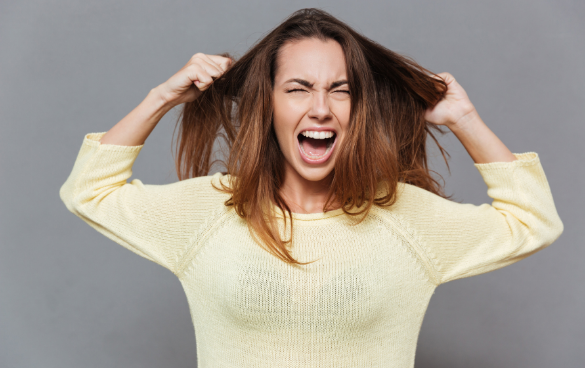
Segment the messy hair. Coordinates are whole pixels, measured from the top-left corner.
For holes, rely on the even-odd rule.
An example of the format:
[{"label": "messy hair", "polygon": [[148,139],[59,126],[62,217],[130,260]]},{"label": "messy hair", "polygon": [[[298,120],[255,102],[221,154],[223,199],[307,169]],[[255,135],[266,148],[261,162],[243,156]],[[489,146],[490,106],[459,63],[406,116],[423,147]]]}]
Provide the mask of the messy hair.
[{"label": "messy hair", "polygon": [[[444,134],[441,128],[424,120],[425,109],[435,105],[444,95],[447,89],[446,83],[408,57],[400,55],[358,33],[346,24],[323,10],[310,8],[296,11],[256,43],[238,61],[227,53],[221,55],[234,59],[233,64],[194,101],[185,104],[178,119],[179,129],[176,153],[176,168],[179,180],[207,175],[215,161],[211,161],[215,142],[219,136],[226,142],[229,153],[223,163],[228,184],[215,189],[231,194],[225,206],[233,206],[237,214],[244,219],[254,240],[265,249],[287,263],[305,265],[292,257],[287,247],[292,245],[293,223],[292,212],[279,192],[284,178],[285,158],[279,147],[273,125],[273,104],[272,97],[278,52],[285,43],[310,38],[337,41],[345,54],[347,79],[351,97],[350,118],[347,133],[337,153],[331,185],[323,212],[333,199],[340,201],[344,213],[349,216],[361,216],[358,224],[366,217],[372,206],[390,206],[396,202],[398,182],[411,184],[446,198],[441,185],[432,176],[427,161],[426,139],[430,135],[439,148],[447,164],[446,152],[439,144],[431,130]],[[279,209],[286,223],[290,222],[290,238],[281,239],[275,208]]]}]

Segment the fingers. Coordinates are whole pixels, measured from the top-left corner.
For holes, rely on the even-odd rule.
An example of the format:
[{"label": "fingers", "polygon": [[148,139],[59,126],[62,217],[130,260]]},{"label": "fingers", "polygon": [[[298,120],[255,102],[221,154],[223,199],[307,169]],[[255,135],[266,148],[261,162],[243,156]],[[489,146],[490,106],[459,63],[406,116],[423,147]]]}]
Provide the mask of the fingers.
[{"label": "fingers", "polygon": [[231,67],[231,65],[233,61],[231,58],[225,57],[218,55],[205,55],[207,56],[217,65],[221,67],[221,69],[225,72],[230,65]]},{"label": "fingers", "polygon": [[218,78],[223,72],[220,67],[213,62],[210,58],[203,54],[199,53],[191,57],[189,68],[191,68],[194,72],[191,79],[199,89],[213,82],[213,77]]},{"label": "fingers", "polygon": [[193,56],[187,66],[191,69],[190,77],[196,87],[203,91],[208,88],[210,84],[224,73],[231,64],[231,60],[217,55],[207,55],[202,53],[198,53]]},{"label": "fingers", "polygon": [[446,83],[448,84],[455,80],[455,79],[450,73],[446,72],[442,72],[432,76],[433,77],[437,79],[442,79]]}]

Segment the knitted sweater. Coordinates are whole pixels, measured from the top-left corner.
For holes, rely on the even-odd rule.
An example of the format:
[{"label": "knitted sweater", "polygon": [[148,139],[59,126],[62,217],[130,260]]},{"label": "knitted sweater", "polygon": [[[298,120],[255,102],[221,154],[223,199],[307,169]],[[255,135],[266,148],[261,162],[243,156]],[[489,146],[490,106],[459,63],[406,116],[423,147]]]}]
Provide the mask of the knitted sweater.
[{"label": "knitted sweater", "polygon": [[219,173],[163,185],[147,185],[137,179],[127,182],[132,174],[132,166],[143,146],[126,146],[99,144],[103,133],[86,134],[70,175],[60,190],[60,196],[68,209],[96,230],[127,249],[168,269],[176,275],[185,290],[196,335],[197,363],[198,368],[233,367],[300,368],[413,367],[418,336],[426,309],[436,286],[449,281],[493,271],[519,261],[553,243],[563,231],[563,224],[557,213],[548,183],[537,152],[515,154],[516,161],[475,164],[487,186],[487,193],[493,200],[492,204],[459,204],[412,185],[399,182],[397,202],[392,207],[380,208],[374,206],[366,219],[357,226],[340,208],[326,213],[293,214],[294,226],[292,256],[302,262],[318,260],[306,266],[293,266],[282,261],[255,243],[244,220],[223,203],[229,196],[211,187],[227,177]]}]

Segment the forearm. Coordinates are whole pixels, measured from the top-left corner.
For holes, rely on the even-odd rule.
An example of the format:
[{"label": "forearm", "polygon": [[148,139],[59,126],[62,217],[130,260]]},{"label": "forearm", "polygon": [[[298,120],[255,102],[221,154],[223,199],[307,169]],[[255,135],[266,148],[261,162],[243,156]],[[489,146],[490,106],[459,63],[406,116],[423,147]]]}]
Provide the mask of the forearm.
[{"label": "forearm", "polygon": [[109,130],[100,140],[101,144],[108,144],[128,146],[135,146],[142,145],[160,120],[173,106],[166,103],[159,93],[157,88],[153,88],[142,102],[127,115]]},{"label": "forearm", "polygon": [[457,123],[448,125],[451,131],[453,132],[463,145],[475,163],[506,162],[510,162],[516,160],[516,158],[500,139],[493,133],[480,117],[476,110],[475,110]]}]

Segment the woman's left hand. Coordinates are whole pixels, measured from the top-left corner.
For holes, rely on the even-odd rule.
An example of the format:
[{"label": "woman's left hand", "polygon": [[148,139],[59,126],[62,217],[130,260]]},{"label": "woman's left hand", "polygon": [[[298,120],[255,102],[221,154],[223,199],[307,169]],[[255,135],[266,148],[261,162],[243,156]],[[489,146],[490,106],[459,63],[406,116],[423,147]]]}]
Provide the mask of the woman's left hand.
[{"label": "woman's left hand", "polygon": [[[465,91],[450,73],[444,72],[436,75],[442,78],[447,85],[448,89],[444,97],[433,107],[426,110],[425,115],[425,120],[436,125],[444,125],[450,127],[464,121],[466,117],[471,117],[475,112],[475,108],[469,99]],[[432,76],[438,79],[436,76]]]}]

